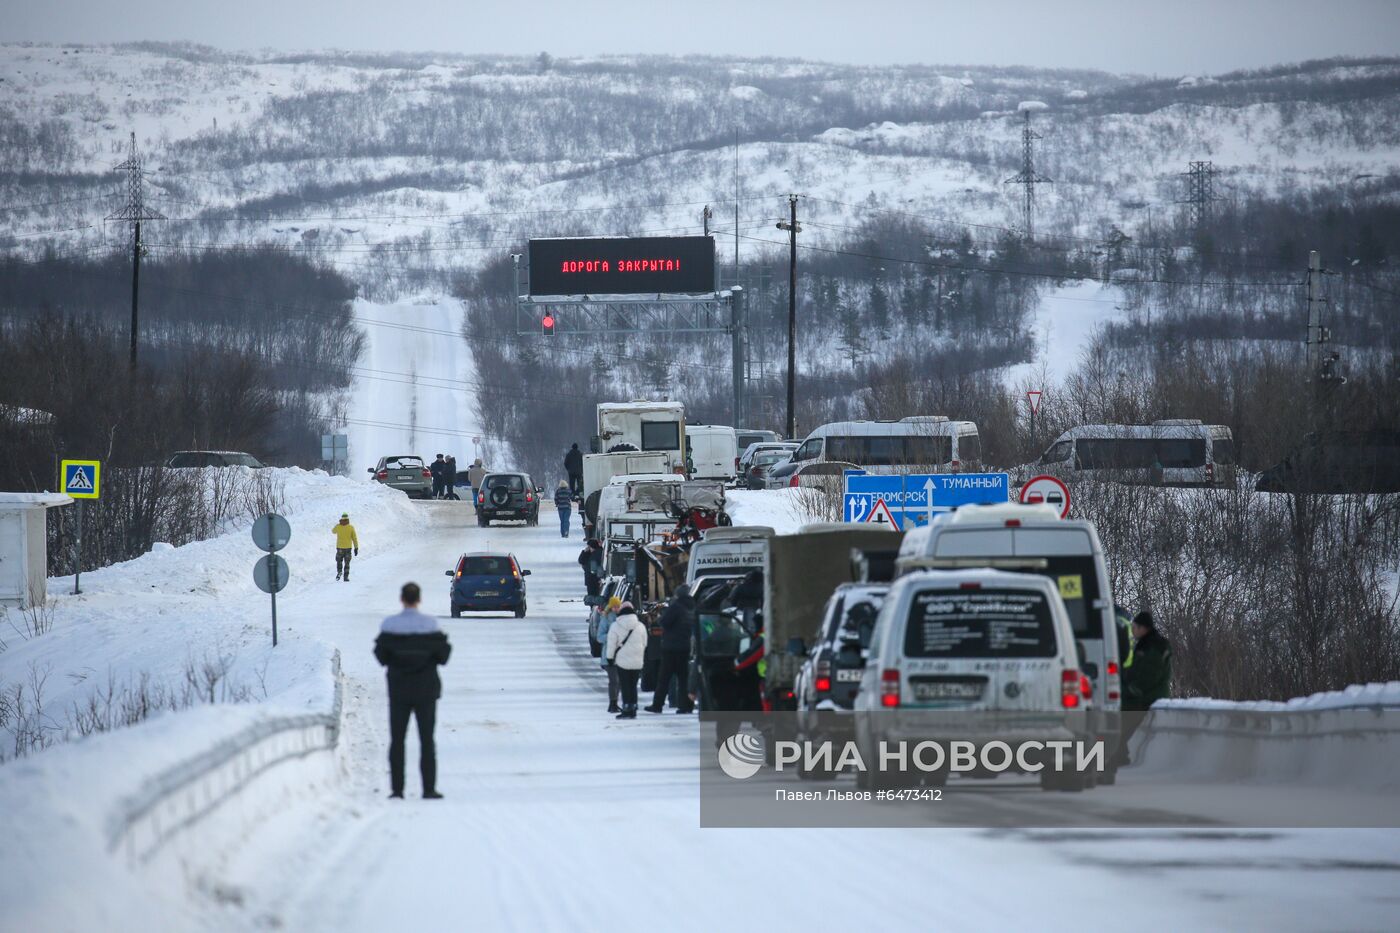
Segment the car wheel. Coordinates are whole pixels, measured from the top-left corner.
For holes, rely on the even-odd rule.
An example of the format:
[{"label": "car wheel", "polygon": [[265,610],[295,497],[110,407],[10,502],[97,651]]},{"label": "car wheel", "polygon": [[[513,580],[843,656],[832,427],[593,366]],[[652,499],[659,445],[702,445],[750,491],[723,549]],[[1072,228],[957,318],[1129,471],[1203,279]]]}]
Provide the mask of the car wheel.
[{"label": "car wheel", "polygon": [[518,619],[525,618],[527,611],[527,605],[525,602],[521,602],[515,611],[515,617]]},{"label": "car wheel", "polygon": [[461,617],[461,610],[457,606],[453,605],[451,608],[450,613],[451,617],[455,619]]},{"label": "car wheel", "polygon": [[490,520],[483,518],[478,518],[478,526],[482,528],[487,528],[490,524]]}]

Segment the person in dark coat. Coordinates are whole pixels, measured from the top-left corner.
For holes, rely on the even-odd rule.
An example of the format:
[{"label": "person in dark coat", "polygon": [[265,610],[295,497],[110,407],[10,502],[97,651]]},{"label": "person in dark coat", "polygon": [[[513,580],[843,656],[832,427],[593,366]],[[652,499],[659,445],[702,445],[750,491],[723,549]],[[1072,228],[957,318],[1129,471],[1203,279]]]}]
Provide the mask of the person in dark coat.
[{"label": "person in dark coat", "polygon": [[457,479],[457,463],[454,455],[447,455],[444,462],[445,466],[443,471],[444,487],[444,498],[451,500],[461,500],[455,491]]},{"label": "person in dark coat", "polygon": [[569,490],[573,496],[581,496],[583,489],[583,455],[577,443],[574,443],[566,454],[564,460],[564,466],[568,479]]},{"label": "person in dark coat", "polygon": [[447,663],[452,649],[435,618],[420,611],[421,591],[416,583],[406,583],[401,590],[402,612],[384,619],[374,647],[375,658],[385,667],[388,688],[391,737],[389,755],[391,778],[391,798],[402,799],[405,779],[405,742],[410,715],[416,720],[420,749],[420,772],[424,799],[442,799],[436,787],[436,763],[434,738],[435,708],[442,691],[437,667]]},{"label": "person in dark coat", "polygon": [[596,596],[601,593],[603,566],[603,549],[601,543],[596,539],[590,538],[586,546],[579,555],[578,562],[585,575],[586,593],[590,596]]},{"label": "person in dark coat", "polygon": [[1133,619],[1132,626],[1134,641],[1129,660],[1122,669],[1122,691],[1123,727],[1117,763],[1121,766],[1129,763],[1128,743],[1131,737],[1141,724],[1145,714],[1157,700],[1169,698],[1172,675],[1172,649],[1169,641],[1157,631],[1154,617],[1150,611],[1141,611]]},{"label": "person in dark coat", "polygon": [[677,684],[677,713],[686,714],[693,712],[687,685],[692,632],[695,604],[687,585],[681,585],[660,619],[661,636],[660,641],[661,652],[659,670],[653,700],[646,710],[652,713],[661,713],[673,678]]},{"label": "person in dark coat", "polygon": [[443,454],[439,453],[430,465],[429,470],[432,482],[432,498],[437,499],[443,496],[445,485],[446,462]]}]

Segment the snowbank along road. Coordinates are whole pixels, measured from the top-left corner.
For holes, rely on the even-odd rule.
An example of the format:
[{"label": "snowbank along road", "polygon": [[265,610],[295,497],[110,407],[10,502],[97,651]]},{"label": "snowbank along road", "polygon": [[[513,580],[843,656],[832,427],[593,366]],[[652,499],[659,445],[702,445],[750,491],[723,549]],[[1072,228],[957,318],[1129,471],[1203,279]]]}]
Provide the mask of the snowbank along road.
[{"label": "snowbank along road", "polygon": [[[348,682],[342,778],[332,791],[287,802],[199,885],[223,893],[206,915],[212,928],[240,929],[255,924],[295,930],[473,929],[785,929],[877,921],[885,929],[1001,928],[1033,910],[1041,929],[1081,929],[1086,917],[1122,917],[1126,891],[1150,886],[1151,898],[1130,898],[1134,914],[1179,928],[1236,928],[1243,917],[1259,928],[1387,927],[1394,906],[1381,880],[1400,872],[1400,840],[1386,832],[1091,831],[845,830],[699,830],[696,719],[669,714],[620,723],[605,712],[604,680],[586,646],[577,538],[561,540],[548,517],[537,527],[475,528],[469,503],[422,503],[420,527],[404,528],[396,541],[368,541],[353,583],[326,581],[285,599],[288,630],[339,644]],[[410,737],[407,801],[388,801],[384,677],[369,651],[381,617],[395,610],[398,587],[410,578],[425,587],[424,610],[439,617],[455,646],[438,711],[439,801],[417,800],[416,746]],[[530,617],[448,617],[446,571],[462,550],[511,550],[530,570]]]}]

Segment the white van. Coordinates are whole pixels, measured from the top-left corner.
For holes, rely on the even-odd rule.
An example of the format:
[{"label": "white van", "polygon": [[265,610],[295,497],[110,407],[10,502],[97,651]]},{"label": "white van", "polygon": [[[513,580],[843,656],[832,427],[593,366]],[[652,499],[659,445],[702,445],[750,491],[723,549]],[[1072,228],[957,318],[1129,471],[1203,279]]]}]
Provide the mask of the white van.
[{"label": "white van", "polygon": [[793,454],[790,461],[837,462],[854,464],[874,474],[896,474],[912,472],[975,472],[981,467],[980,439],[977,425],[970,421],[951,421],[945,416],[913,416],[894,421],[856,421],[825,424],[812,431]]},{"label": "white van", "polygon": [[916,570],[986,567],[1039,575],[1053,580],[1064,603],[1075,638],[1082,649],[1081,667],[1092,683],[1095,703],[1093,726],[1110,751],[1101,782],[1112,783],[1120,726],[1117,714],[1121,708],[1121,676],[1112,592],[1102,546],[1093,523],[1086,520],[1060,520],[1058,510],[1049,505],[1004,504],[964,506],[935,516],[930,524],[913,528],[904,536],[896,561],[897,576]]},{"label": "white van", "polygon": [[1037,461],[1037,467],[1070,475],[1081,473],[1107,473],[1131,482],[1176,486],[1233,486],[1235,482],[1235,454],[1232,430],[1226,425],[1206,425],[1197,419],[1157,420],[1150,425],[1103,424],[1078,426],[1060,435]]},{"label": "white van", "polygon": [[584,474],[584,487],[583,494],[585,498],[607,486],[614,476],[644,474],[669,473],[668,458],[664,452],[643,453],[622,451],[614,453],[587,454],[583,456]]},{"label": "white van", "polygon": [[726,580],[745,576],[755,570],[762,570],[766,563],[769,541],[774,535],[774,528],[763,526],[733,526],[710,528],[701,540],[693,545],[689,554],[686,581],[695,592],[697,582],[705,579]]},{"label": "white van", "polygon": [[718,425],[689,425],[685,427],[687,471],[692,478],[732,482],[737,476],[739,453],[735,428]]},{"label": "white van", "polygon": [[[855,701],[857,746],[864,762],[876,762],[881,744],[914,743],[946,737],[925,733],[935,721],[944,728],[967,729],[959,738],[1014,743],[1025,739],[1074,741],[1085,738],[1078,720],[1065,714],[1079,713],[1088,702],[1075,637],[1065,605],[1054,582],[1042,576],[985,569],[919,571],[899,578],[888,591],[878,616]],[[1044,768],[1039,772],[1045,789],[1082,789],[1089,784],[1077,775]],[[1004,719],[918,715],[919,711],[1015,714]],[[863,786],[892,783],[870,770],[859,775]]]},{"label": "white van", "polygon": [[682,403],[673,401],[634,401],[619,403],[601,403],[596,406],[597,430],[593,445],[593,453],[632,451],[664,453],[667,460],[666,472],[683,472],[685,465],[684,443],[685,433],[684,407]]}]

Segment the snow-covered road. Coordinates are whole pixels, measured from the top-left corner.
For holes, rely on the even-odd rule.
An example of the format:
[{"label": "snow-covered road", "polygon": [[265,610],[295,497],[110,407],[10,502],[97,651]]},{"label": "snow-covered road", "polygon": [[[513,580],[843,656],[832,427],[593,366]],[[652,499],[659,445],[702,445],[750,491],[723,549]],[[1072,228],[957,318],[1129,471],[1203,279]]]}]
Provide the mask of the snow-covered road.
[{"label": "snow-covered road", "polygon": [[[288,625],[340,645],[347,678],[346,779],[328,796],[302,800],[267,822],[206,885],[225,893],[213,924],[239,930],[254,924],[301,931],[412,929],[558,930],[604,928],[620,930],[801,929],[805,928],[984,929],[1022,925],[1032,916],[1038,929],[1081,929],[1094,918],[1119,924],[1130,907],[1136,922],[1177,929],[1387,928],[1393,920],[1390,881],[1400,869],[1400,834],[1388,832],[1091,831],[857,830],[700,830],[697,722],[671,713],[620,723],[605,713],[604,683],[584,639],[577,538],[561,541],[550,514],[536,527],[475,528],[468,503],[422,503],[424,529],[397,542],[366,541],[353,583],[315,586],[285,600]],[[387,801],[385,685],[369,650],[380,618],[394,610],[398,585],[411,578],[425,585],[425,610],[441,617],[455,647],[438,711],[441,802],[416,800],[416,749],[410,741],[409,800]],[[512,550],[530,570],[530,617],[447,619],[445,570],[462,549]]]}]

